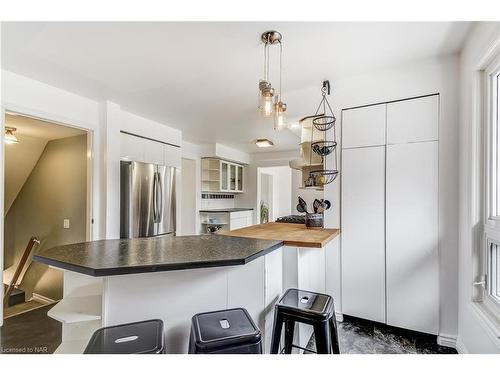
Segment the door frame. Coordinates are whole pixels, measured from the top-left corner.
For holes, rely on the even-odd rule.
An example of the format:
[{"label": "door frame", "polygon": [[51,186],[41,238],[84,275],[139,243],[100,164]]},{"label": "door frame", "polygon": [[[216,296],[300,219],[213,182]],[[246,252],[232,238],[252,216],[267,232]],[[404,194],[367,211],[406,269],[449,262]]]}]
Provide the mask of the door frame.
[{"label": "door frame", "polygon": [[[14,110],[1,106],[0,111],[0,154],[1,158],[0,165],[0,254],[0,278],[3,284],[4,250],[4,201],[5,191],[4,187],[5,179],[5,146],[4,142],[5,126],[5,114],[10,113],[63,126],[81,130],[86,132],[87,136],[87,161],[86,172],[87,176],[86,199],[86,241],[93,240],[95,235],[94,204],[94,174],[95,170],[94,165],[96,149],[94,129],[88,127],[75,125],[27,113],[30,111],[18,110]],[[0,288],[0,326],[3,326],[3,307],[4,287]]]}]

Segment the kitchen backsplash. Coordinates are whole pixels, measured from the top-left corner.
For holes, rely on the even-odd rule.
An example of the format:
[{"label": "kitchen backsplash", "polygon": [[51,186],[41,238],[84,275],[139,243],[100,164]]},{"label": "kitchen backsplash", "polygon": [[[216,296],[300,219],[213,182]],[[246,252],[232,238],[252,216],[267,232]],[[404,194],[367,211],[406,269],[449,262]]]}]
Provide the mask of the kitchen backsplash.
[{"label": "kitchen backsplash", "polygon": [[201,202],[201,209],[221,209],[234,208],[234,195],[230,194],[222,194],[204,193],[200,196],[202,197]]}]

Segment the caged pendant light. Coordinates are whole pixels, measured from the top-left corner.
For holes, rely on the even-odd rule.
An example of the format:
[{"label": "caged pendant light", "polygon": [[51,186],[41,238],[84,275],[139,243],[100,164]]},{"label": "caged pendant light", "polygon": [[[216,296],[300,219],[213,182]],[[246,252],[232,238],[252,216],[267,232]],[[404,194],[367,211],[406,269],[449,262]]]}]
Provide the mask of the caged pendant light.
[{"label": "caged pendant light", "polygon": [[[282,54],[283,50],[282,45],[282,34],[276,31],[267,31],[261,35],[261,40],[264,45],[264,78],[259,81],[259,108],[263,116],[267,118],[274,116],[274,129],[279,131],[285,129],[287,125],[285,113],[286,109],[286,105],[282,100],[281,92],[282,84]],[[270,69],[269,46],[279,44],[279,89],[277,94],[270,81],[269,73]]]}]

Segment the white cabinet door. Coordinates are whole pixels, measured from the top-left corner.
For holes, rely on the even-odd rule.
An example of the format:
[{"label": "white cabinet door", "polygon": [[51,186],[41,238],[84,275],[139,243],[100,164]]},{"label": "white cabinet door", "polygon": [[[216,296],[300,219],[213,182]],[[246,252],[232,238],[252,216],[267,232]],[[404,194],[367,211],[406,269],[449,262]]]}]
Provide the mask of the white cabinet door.
[{"label": "white cabinet door", "polygon": [[164,155],[164,144],[162,143],[144,139],[145,142],[144,146],[145,160],[143,160],[147,163],[163,165],[165,164]]},{"label": "white cabinet door", "polygon": [[145,158],[144,151],[146,148],[145,144],[144,139],[123,133],[120,133],[120,158],[124,160],[136,161],[140,162],[144,162]]},{"label": "white cabinet door", "polygon": [[236,188],[238,192],[243,192],[243,173],[244,167],[239,165],[236,168],[237,173],[236,184],[237,185]]},{"label": "white cabinet door", "polygon": [[342,148],[349,148],[369,146],[385,145],[386,141],[386,104],[380,104],[359,108],[344,110],[342,113]]},{"label": "white cabinet door", "polygon": [[164,160],[163,164],[169,166],[180,168],[181,164],[181,149],[182,148],[169,145],[163,145],[164,153]]},{"label": "white cabinet door", "polygon": [[387,146],[386,227],[387,306],[387,324],[433,334],[438,334],[439,312],[438,242],[438,141]]},{"label": "white cabinet door", "polygon": [[221,161],[220,164],[221,175],[220,178],[220,191],[224,192],[229,190],[229,165],[227,162]]},{"label": "white cabinet door", "polygon": [[395,144],[438,140],[439,104],[439,95],[434,95],[426,97],[406,100],[387,104],[387,144]]},{"label": "white cabinet door", "polygon": [[342,150],[342,167],[341,182],[342,202],[341,206],[342,254],[342,313],[380,322],[385,322],[385,146]]}]

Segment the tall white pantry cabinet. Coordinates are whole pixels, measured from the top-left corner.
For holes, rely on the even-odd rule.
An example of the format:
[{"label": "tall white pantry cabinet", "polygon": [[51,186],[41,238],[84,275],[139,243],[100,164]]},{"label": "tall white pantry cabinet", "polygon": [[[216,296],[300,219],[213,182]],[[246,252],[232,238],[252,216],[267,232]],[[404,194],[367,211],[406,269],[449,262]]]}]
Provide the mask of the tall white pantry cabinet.
[{"label": "tall white pantry cabinet", "polygon": [[342,313],[426,333],[438,334],[439,323],[438,226],[438,152],[439,94],[343,110],[342,117],[341,223],[342,233]]}]

